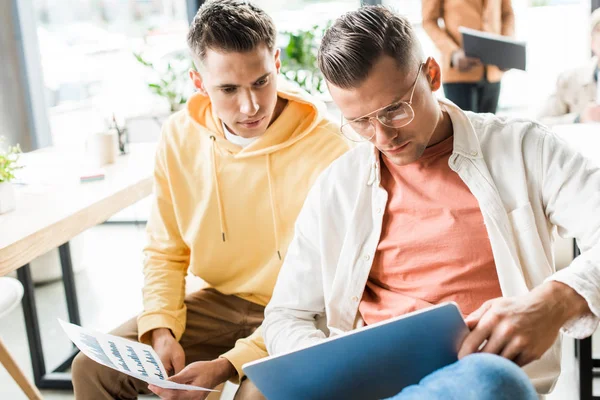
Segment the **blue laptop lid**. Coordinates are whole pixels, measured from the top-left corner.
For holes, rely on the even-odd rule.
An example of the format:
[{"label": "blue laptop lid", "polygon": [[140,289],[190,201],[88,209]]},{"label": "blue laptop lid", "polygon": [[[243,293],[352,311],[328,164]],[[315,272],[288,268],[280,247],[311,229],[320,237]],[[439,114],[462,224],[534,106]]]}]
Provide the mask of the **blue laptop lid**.
[{"label": "blue laptop lid", "polygon": [[385,321],[330,339],[311,347],[245,364],[242,368],[246,374],[269,400],[303,400],[332,399],[357,400],[382,399],[395,395],[407,386],[418,383],[425,376],[457,360],[457,351],[468,331],[456,303],[446,303]]}]

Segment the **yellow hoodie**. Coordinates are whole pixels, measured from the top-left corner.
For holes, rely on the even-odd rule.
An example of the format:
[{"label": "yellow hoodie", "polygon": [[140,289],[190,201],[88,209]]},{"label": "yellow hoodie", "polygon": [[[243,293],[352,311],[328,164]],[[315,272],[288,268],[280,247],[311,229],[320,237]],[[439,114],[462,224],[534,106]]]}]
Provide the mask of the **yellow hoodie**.
[{"label": "yellow hoodie", "polygon": [[[214,112],[207,97],[197,94],[188,101],[187,108],[171,116],[164,126],[156,157],[154,206],[146,228],[149,242],[145,250],[144,312],[138,318],[139,340],[148,344],[150,330],[162,327],[169,328],[179,341],[186,327],[185,278],[188,269],[222,294],[235,295],[251,302],[265,306],[270,299],[285,254],[293,235],[294,224],[310,187],[321,172],[334,160],[348,149],[348,145],[338,134],[338,126],[324,118],[323,110],[305,95],[280,83],[279,97],[287,99],[288,103],[280,115],[260,138],[243,149],[225,139],[222,124]],[[223,355],[233,364],[241,377],[243,364],[267,355],[261,335],[258,330],[251,337],[238,341],[232,350]]]}]

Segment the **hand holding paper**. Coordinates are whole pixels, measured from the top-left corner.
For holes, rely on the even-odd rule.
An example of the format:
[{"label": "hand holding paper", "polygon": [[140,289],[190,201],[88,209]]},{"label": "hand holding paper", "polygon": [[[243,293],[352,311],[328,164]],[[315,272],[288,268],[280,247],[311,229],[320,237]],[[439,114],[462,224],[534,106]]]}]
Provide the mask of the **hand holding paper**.
[{"label": "hand holding paper", "polygon": [[[211,361],[203,361],[191,363],[176,375],[171,377],[170,380],[178,383],[196,386],[214,387],[226,381],[237,373],[232,364],[226,358],[219,358]],[[192,391],[173,390],[161,388],[151,385],[150,384],[149,389],[156,394],[163,398],[174,400],[203,400],[208,396],[208,392],[199,393]]]},{"label": "hand holding paper", "polygon": [[151,346],[156,352],[163,364],[168,375],[171,376],[179,373],[185,366],[185,353],[182,346],[174,337],[169,329],[163,328],[152,330],[151,335]]},{"label": "hand holding paper", "polygon": [[155,351],[150,346],[111,335],[96,332],[59,320],[61,325],[70,339],[83,353],[91,359],[103,365],[161,388],[194,391],[213,391],[213,390],[197,386],[182,384],[170,381],[163,365]]}]

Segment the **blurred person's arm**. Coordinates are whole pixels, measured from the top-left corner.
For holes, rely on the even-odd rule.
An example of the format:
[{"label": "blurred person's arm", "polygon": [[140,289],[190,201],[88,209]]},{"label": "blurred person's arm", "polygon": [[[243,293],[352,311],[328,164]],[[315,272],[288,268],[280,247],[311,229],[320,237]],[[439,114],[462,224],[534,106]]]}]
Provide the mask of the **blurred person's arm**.
[{"label": "blurred person's arm", "polygon": [[440,18],[444,18],[442,6],[442,0],[422,0],[422,9],[423,27],[425,31],[434,43],[438,50],[443,54],[445,59],[451,60],[453,53],[458,50],[461,50],[461,46],[443,29],[439,26],[438,21]]},{"label": "blurred person's arm", "polygon": [[513,8],[511,0],[502,0],[501,7],[501,16],[502,24],[501,33],[503,36],[507,36],[512,37],[515,33],[515,17]]},{"label": "blurred person's arm", "polygon": [[549,126],[561,124],[569,124],[579,122],[579,114],[571,111],[569,106],[565,99],[566,86],[568,85],[568,79],[563,73],[558,79],[556,85],[555,90],[543,105],[537,116],[538,119],[544,124]]}]

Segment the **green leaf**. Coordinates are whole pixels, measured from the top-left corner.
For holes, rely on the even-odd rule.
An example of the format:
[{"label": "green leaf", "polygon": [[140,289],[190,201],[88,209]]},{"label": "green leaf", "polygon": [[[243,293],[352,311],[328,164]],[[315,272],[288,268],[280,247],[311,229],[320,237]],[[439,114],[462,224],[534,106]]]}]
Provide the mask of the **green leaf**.
[{"label": "green leaf", "polygon": [[[6,151],[0,151],[0,182],[10,181],[14,179],[14,172],[23,166],[18,165],[18,161],[21,153],[22,153],[20,146],[18,144],[14,146],[9,146]],[[0,141],[4,141],[2,137],[0,137]]]},{"label": "green leaf", "polygon": [[286,78],[297,83],[302,88],[312,93],[322,93],[325,91],[323,78],[318,68],[318,49],[322,38],[326,29],[331,26],[333,21],[328,21],[324,26],[314,25],[311,28],[294,32],[285,31],[280,33],[287,39],[287,44],[283,50],[285,57],[282,57],[282,72]]},{"label": "green leaf", "polygon": [[144,65],[148,67],[154,68],[152,63],[151,63],[147,61],[142,57],[140,53],[133,53],[133,54],[137,61]]}]

